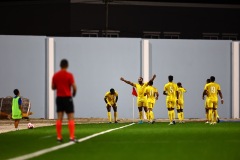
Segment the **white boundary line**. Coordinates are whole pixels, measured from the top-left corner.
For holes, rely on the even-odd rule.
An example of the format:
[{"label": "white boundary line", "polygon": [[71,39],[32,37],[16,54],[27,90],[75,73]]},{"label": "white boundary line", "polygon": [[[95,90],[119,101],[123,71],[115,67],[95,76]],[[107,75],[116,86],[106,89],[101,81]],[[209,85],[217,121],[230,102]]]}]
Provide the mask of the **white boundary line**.
[{"label": "white boundary line", "polygon": [[[71,142],[67,142],[69,143],[65,143],[61,145],[60,145],[45,149],[37,151],[38,152],[35,152],[21,156],[9,159],[10,160],[24,160],[36,157],[52,151],[53,151],[63,148],[67,147],[71,145],[75,144],[77,143]],[[131,126],[132,125],[136,123],[132,123],[128,125],[127,125],[117,128],[111,129],[101,132],[95,134],[79,139],[78,138],[78,142],[82,142],[95,137],[106,133],[114,131],[120,129]]]}]

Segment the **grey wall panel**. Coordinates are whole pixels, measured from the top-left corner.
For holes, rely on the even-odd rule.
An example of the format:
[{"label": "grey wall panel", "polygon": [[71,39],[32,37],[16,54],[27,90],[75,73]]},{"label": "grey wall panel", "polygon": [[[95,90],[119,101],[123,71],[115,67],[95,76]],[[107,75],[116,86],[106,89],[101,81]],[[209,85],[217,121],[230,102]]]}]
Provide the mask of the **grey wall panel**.
[{"label": "grey wall panel", "polygon": [[30,117],[40,118],[44,118],[45,102],[45,37],[41,36],[0,36],[0,93],[0,97],[13,96],[13,91],[16,87],[20,90],[21,96],[29,98],[32,104],[32,108],[31,111],[35,113]]},{"label": "grey wall panel", "polygon": [[182,82],[183,86],[187,89],[187,93],[185,95],[185,108],[184,110],[186,118],[205,118],[204,101],[201,99],[206,79],[213,75],[216,77],[216,82],[220,84],[223,95],[224,96],[225,104],[223,105],[219,103],[219,113],[220,117],[225,118],[230,118],[230,113],[231,101],[230,97],[231,93],[231,41],[200,40],[150,40],[151,45],[152,57],[152,72],[157,74],[157,78],[154,84],[159,90],[160,96],[155,108],[155,114],[157,118],[167,118],[167,111],[165,103],[165,96],[161,93],[163,92],[164,84],[168,82],[168,75],[174,75],[174,82]]},{"label": "grey wall panel", "polygon": [[[107,113],[104,100],[105,93],[111,89],[109,88],[114,88],[119,94],[118,110],[119,118],[132,118],[132,94],[131,96],[132,87],[119,80],[121,76],[136,83],[140,73],[140,43],[141,39],[130,39],[120,38],[122,39],[110,38],[55,38],[56,50],[56,71],[59,70],[59,63],[62,58],[68,59],[70,64],[69,69],[74,75],[78,90],[76,97],[74,99],[76,113],[75,114],[76,117],[98,117],[105,118],[107,117]],[[135,105],[135,111],[138,109]],[[135,115],[137,115],[136,111]]]}]

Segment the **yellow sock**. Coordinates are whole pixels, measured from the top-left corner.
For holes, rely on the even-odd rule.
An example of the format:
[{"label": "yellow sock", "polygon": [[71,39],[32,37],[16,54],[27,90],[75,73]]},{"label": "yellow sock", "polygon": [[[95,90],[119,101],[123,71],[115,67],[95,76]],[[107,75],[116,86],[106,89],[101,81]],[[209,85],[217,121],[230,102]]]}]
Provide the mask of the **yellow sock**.
[{"label": "yellow sock", "polygon": [[175,112],[176,111],[172,110],[172,119],[174,122],[175,118]]},{"label": "yellow sock", "polygon": [[179,121],[181,121],[182,120],[181,116],[181,112],[179,113],[177,113]]},{"label": "yellow sock", "polygon": [[208,113],[208,117],[210,122],[213,122],[212,113],[212,109],[209,109]]},{"label": "yellow sock", "polygon": [[118,113],[116,112],[114,112],[114,117],[115,123],[117,121],[118,117]]},{"label": "yellow sock", "polygon": [[215,110],[213,110],[213,122],[216,122],[217,120],[217,111]]},{"label": "yellow sock", "polygon": [[111,112],[109,112],[107,113],[109,122],[111,122]]},{"label": "yellow sock", "polygon": [[143,119],[143,115],[142,111],[140,112],[139,113],[139,119],[142,120]]},{"label": "yellow sock", "polygon": [[172,111],[168,111],[168,113],[169,121],[172,122]]},{"label": "yellow sock", "polygon": [[216,109],[216,117],[219,118],[218,111]]},{"label": "yellow sock", "polygon": [[154,115],[153,111],[150,111],[151,120],[154,120]]},{"label": "yellow sock", "polygon": [[145,114],[148,121],[149,119],[149,111],[145,112]]},{"label": "yellow sock", "polygon": [[153,111],[151,111],[152,119],[154,119],[154,115]]},{"label": "yellow sock", "polygon": [[181,119],[184,120],[184,114],[185,113],[181,112]]}]

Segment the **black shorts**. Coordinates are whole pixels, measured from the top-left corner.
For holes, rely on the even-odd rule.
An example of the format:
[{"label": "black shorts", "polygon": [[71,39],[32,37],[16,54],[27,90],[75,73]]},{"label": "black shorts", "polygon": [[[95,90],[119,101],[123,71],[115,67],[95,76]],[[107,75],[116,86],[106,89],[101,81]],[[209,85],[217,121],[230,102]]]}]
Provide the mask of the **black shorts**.
[{"label": "black shorts", "polygon": [[74,112],[74,106],[72,97],[58,97],[56,98],[57,112],[75,113]]}]

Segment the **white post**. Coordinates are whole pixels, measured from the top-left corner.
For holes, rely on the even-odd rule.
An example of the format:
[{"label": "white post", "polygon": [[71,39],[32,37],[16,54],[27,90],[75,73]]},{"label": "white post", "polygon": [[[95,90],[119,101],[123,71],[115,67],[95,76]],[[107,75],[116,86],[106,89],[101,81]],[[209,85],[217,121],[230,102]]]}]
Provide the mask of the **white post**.
[{"label": "white post", "polygon": [[132,107],[133,111],[133,118],[132,122],[134,123],[134,95],[133,97],[133,109]]},{"label": "white post", "polygon": [[[141,61],[142,65],[142,74],[144,82],[148,82],[149,80],[149,73],[150,67],[149,69],[150,56],[149,51],[150,53],[150,47],[149,40],[142,40],[142,63]],[[147,119],[145,112],[146,111],[143,111],[143,115],[144,119]]]},{"label": "white post", "polygon": [[240,54],[239,47],[240,43],[238,42],[232,42],[232,118],[239,118],[239,52]]},{"label": "white post", "polygon": [[142,71],[144,82],[150,81],[149,80],[149,63],[150,59],[148,58],[150,58],[149,54],[150,50],[149,45],[149,40],[142,40]]},{"label": "white post", "polygon": [[55,65],[54,56],[54,38],[48,38],[47,41],[47,73],[47,98],[47,116],[46,118],[50,119],[54,119],[54,92],[51,88],[52,78],[54,74],[54,63]]}]

